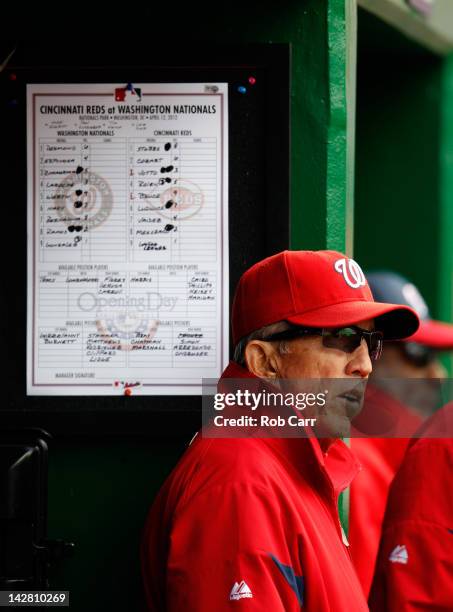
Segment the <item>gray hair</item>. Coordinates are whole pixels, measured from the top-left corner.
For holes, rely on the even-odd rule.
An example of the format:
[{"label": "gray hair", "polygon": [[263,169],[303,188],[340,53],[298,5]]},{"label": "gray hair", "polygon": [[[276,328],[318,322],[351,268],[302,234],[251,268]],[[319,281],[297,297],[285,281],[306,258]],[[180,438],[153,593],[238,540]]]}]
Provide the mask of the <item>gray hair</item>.
[{"label": "gray hair", "polygon": [[[263,327],[250,333],[239,340],[235,347],[234,352],[233,360],[241,366],[245,366],[245,350],[248,343],[253,340],[261,340],[272,334],[285,331],[293,326],[286,321],[280,321]],[[290,352],[288,344],[285,340],[278,341],[278,350],[280,354],[286,354]]]}]

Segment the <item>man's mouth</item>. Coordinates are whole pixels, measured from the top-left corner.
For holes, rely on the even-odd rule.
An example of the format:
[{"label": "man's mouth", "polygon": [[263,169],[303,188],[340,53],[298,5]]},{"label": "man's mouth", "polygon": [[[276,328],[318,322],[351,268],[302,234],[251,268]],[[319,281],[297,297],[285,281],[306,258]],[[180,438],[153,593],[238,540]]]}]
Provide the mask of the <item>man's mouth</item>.
[{"label": "man's mouth", "polygon": [[337,396],[338,397],[346,401],[346,412],[349,419],[354,418],[360,411],[362,405],[363,397],[363,389],[355,387],[355,388],[350,389]]}]

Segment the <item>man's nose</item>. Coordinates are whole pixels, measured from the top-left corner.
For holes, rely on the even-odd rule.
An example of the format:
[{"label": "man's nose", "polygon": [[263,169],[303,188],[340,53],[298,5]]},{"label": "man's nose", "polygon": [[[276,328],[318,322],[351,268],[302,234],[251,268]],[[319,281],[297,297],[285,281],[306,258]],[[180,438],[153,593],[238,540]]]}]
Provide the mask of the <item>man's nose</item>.
[{"label": "man's nose", "polygon": [[445,379],[447,376],[447,370],[440,361],[437,359],[430,363],[427,367],[427,378],[440,379]]},{"label": "man's nose", "polygon": [[370,374],[372,370],[372,364],[368,348],[366,342],[363,338],[360,345],[350,356],[350,358],[346,367],[346,374],[350,376],[359,376],[362,378],[367,378]]}]

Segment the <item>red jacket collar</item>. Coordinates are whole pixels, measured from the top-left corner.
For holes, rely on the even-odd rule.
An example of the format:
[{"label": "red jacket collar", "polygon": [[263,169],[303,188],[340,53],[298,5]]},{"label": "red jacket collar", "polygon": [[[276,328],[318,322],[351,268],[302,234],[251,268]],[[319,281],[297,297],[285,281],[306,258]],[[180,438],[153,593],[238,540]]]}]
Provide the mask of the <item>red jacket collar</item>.
[{"label": "red jacket collar", "polygon": [[[336,496],[349,485],[360,469],[360,465],[351,451],[341,439],[331,439],[327,452],[323,452],[317,438],[313,436],[305,438],[261,438],[265,443],[277,453],[281,455],[307,478],[307,472],[313,469],[326,480],[332,493]],[[259,380],[259,378],[235,362],[231,361],[223,373],[220,380],[228,378],[246,378]],[[267,381],[262,381],[262,385],[268,385]]]}]

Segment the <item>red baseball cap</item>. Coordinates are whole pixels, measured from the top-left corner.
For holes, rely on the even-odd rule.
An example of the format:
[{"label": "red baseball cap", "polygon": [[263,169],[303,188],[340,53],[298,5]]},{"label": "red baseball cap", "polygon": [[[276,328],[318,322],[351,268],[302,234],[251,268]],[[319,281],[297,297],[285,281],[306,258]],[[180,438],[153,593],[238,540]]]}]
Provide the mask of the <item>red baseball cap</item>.
[{"label": "red baseball cap", "polygon": [[375,319],[376,329],[383,331],[385,339],[400,339],[411,335],[419,328],[418,314],[410,307],[396,304],[375,302],[365,277],[360,267],[355,261],[336,251],[290,251],[286,250],[260,261],[245,272],[240,279],[235,293],[232,310],[232,331],[234,344],[252,332],[266,325],[284,320],[294,324],[312,327],[338,327],[355,324],[365,319]]},{"label": "red baseball cap", "polygon": [[424,319],[426,320],[421,320],[419,330],[412,336],[406,339],[407,341],[419,343],[434,349],[445,350],[453,350],[453,325],[443,322],[431,319]]}]

